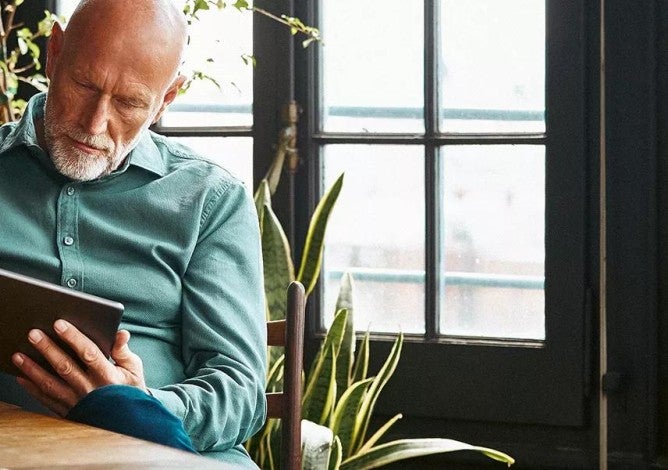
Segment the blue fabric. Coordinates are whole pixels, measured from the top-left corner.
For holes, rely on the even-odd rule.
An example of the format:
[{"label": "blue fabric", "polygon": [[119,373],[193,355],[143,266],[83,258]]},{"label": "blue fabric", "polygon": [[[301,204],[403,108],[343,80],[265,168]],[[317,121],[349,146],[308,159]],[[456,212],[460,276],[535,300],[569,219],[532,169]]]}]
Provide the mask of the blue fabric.
[{"label": "blue fabric", "polygon": [[164,445],[196,453],[191,441],[183,426],[182,421],[168,411],[160,401],[135,387],[123,385],[110,385],[94,390],[77,403],[65,417],[70,420]]}]

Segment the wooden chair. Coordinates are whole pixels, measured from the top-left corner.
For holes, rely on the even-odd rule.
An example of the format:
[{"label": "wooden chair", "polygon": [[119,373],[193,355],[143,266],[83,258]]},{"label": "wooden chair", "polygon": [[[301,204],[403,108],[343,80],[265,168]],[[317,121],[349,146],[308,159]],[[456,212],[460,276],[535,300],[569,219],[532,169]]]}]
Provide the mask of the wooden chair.
[{"label": "wooden chair", "polygon": [[295,281],[289,285],[287,292],[288,298],[286,320],[268,321],[267,326],[268,346],[285,346],[284,378],[283,391],[278,393],[267,393],[267,417],[281,419],[281,443],[280,452],[281,470],[301,470],[301,403],[302,399],[301,380],[303,361],[305,309],[305,292],[302,283]]}]

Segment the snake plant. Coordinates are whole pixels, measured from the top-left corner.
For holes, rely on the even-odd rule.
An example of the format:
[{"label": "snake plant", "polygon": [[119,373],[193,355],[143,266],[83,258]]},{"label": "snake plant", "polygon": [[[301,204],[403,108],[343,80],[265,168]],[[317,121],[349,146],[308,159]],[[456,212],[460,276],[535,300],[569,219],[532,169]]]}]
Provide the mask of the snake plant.
[{"label": "snake plant", "polygon": [[[351,275],[345,275],[342,280],[334,319],[304,380],[302,435],[302,469],[344,470],[377,468],[400,460],[437,453],[466,450],[479,452],[492,459],[511,465],[514,461],[510,456],[495,450],[448,439],[405,439],[381,443],[382,438],[402,414],[396,415],[369,436],[370,423],[378,397],[393,374],[400,358],[404,335],[399,334],[384,364],[376,374],[369,374],[369,333],[362,336],[357,349],[353,318],[353,281]],[[313,290],[320,272],[325,230],[328,220],[342,187],[343,175],[338,178],[325,194],[316,208],[311,220],[299,268],[296,275],[290,247],[282,227],[271,206],[271,192],[269,180],[276,180],[277,174],[270,174],[262,181],[254,196],[261,228],[267,317],[272,320],[284,318],[286,309],[286,288],[292,280],[299,280],[306,288],[307,295]],[[253,460],[263,469],[273,470],[277,468],[280,423],[276,420],[268,420],[263,429],[245,444]],[[282,376],[283,358],[280,352],[272,349],[269,355],[268,391],[279,389]],[[280,165],[272,167],[272,172],[281,171]]]}]

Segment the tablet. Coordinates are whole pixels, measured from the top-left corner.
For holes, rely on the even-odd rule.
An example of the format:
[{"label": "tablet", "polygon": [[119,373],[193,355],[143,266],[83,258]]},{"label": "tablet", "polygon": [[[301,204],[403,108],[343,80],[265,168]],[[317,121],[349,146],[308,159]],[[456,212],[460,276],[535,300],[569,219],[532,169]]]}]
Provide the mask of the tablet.
[{"label": "tablet", "polygon": [[27,338],[28,332],[34,328],[38,328],[47,334],[76,360],[78,360],[69,347],[58,339],[53,329],[53,323],[60,318],[70,322],[97,344],[106,357],[109,357],[124,308],[120,303],[92,295],[83,293],[27,276],[0,269],[0,370],[13,375],[19,375],[19,370],[12,364],[11,357],[15,352],[22,352],[49,370],[53,371],[41,355],[32,347]]}]

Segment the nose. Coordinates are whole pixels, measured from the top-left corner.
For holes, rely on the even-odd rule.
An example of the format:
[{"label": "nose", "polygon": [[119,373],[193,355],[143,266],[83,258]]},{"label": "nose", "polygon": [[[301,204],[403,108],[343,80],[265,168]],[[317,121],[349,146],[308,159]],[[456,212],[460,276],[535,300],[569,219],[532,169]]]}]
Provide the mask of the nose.
[{"label": "nose", "polygon": [[109,119],[110,107],[109,99],[102,95],[98,95],[88,101],[85,107],[81,112],[79,116],[79,124],[83,130],[91,135],[97,135],[106,133]]}]

